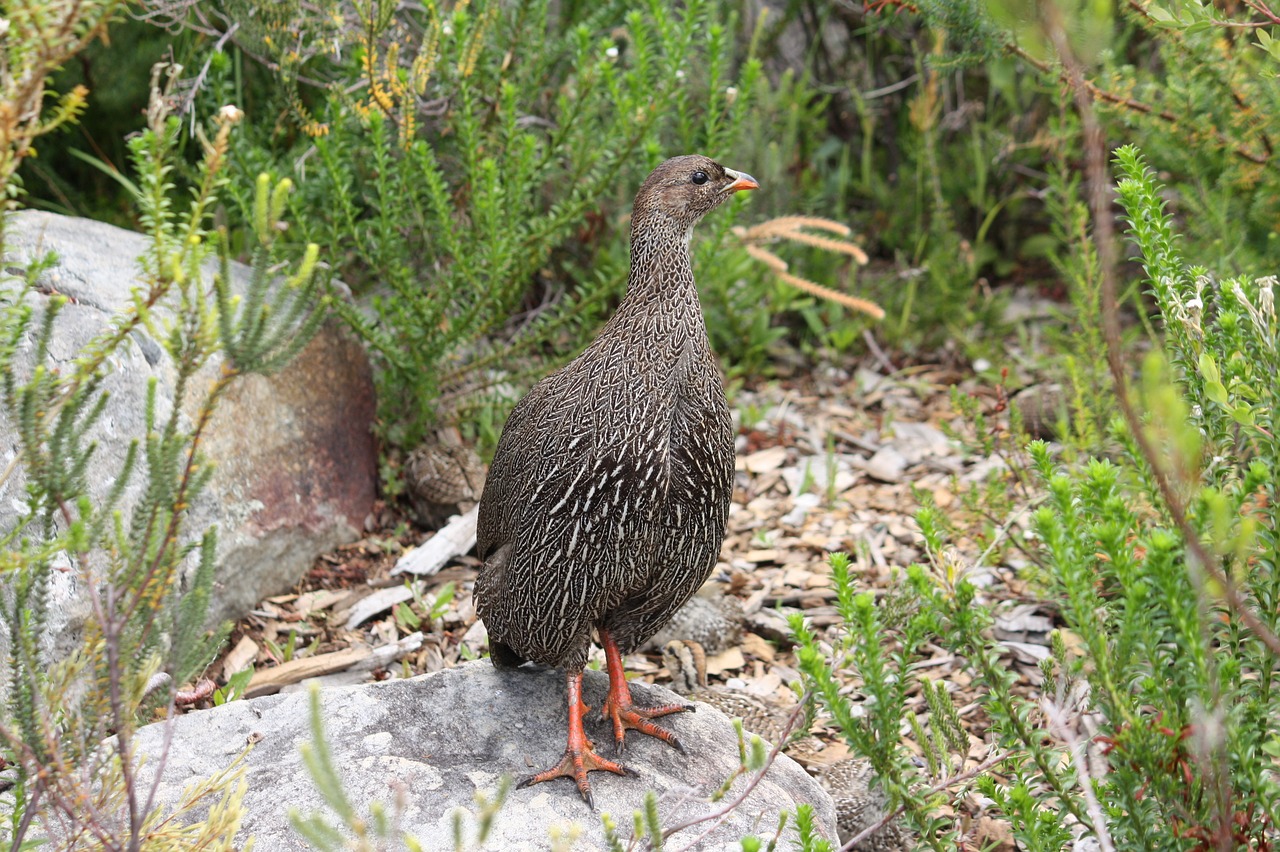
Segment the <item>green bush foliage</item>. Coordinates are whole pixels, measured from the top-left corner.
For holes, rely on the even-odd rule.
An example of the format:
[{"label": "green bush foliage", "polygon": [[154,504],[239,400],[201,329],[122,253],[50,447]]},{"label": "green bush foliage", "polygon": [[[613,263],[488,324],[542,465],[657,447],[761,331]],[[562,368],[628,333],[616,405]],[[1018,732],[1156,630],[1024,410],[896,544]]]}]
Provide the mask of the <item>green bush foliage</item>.
[{"label": "green bush foliage", "polygon": [[[856,595],[845,558],[831,562],[844,626],[838,642],[828,649],[801,621],[795,624],[802,668],[819,698],[856,749],[871,758],[892,797],[911,815],[928,847],[950,848],[957,827],[933,816],[944,795],[973,783],[1011,823],[1023,849],[1066,850],[1083,833],[1111,849],[1267,848],[1275,840],[1280,791],[1274,768],[1280,753],[1280,699],[1274,685],[1280,653],[1280,554],[1275,472],[1280,460],[1276,416],[1280,386],[1266,378],[1280,367],[1274,277],[1216,280],[1202,267],[1187,266],[1159,184],[1135,148],[1118,150],[1119,196],[1165,332],[1165,354],[1152,356],[1143,370],[1144,437],[1157,451],[1149,457],[1130,439],[1119,458],[1061,466],[1043,442],[1031,444],[1030,458],[1048,497],[1031,518],[1045,575],[1044,598],[1057,601],[1061,626],[1042,665],[1045,683],[1038,700],[1018,692],[990,631],[992,617],[945,540],[938,511],[927,508],[918,516],[930,562],[910,568],[898,601],[878,608],[869,594]],[[986,770],[974,780],[957,775],[970,747],[958,733],[950,697],[911,667],[928,641],[964,658],[990,722]],[[865,718],[854,718],[835,671],[854,671],[869,699]],[[905,721],[925,752],[925,769],[917,769],[897,733]],[[929,700],[921,715],[905,709],[906,693],[920,688]],[[1172,482],[1172,502],[1157,480]]]},{"label": "green bush foliage", "polygon": [[[289,182],[262,177],[256,186],[253,276],[243,296],[230,292],[228,238],[212,228],[212,217],[227,184],[228,155],[238,110],[222,111],[202,141],[193,192],[182,202],[171,180],[182,123],[167,112],[174,75],[156,69],[148,129],[130,142],[137,179],[137,203],[150,240],[131,303],[74,357],[53,362],[48,349],[64,296],[37,299],[47,261],[7,273],[0,287],[0,401],[21,445],[4,478],[20,470],[26,477],[25,508],[16,525],[0,532],[0,613],[8,638],[4,707],[0,709],[0,748],[14,772],[0,832],[16,849],[51,841],[61,848],[228,849],[241,817],[242,770],[236,767],[193,785],[175,813],[160,810],[137,782],[132,735],[151,713],[172,714],[177,688],[209,665],[227,630],[207,631],[206,623],[215,567],[216,529],[191,529],[186,512],[208,483],[213,467],[200,451],[202,436],[226,388],[243,376],[279,369],[311,338],[323,317],[315,245],[294,261],[277,238]],[[135,438],[105,497],[93,498],[85,473],[96,447],[89,437],[107,402],[102,382],[134,335],[150,334],[174,363],[176,404],[161,412],[153,383],[146,399],[145,432]],[[48,647],[50,577],[66,558],[89,599],[90,613],[73,650],[53,660]],[[14,18],[18,43],[31,50],[30,20]],[[80,48],[79,27],[65,18],[68,55]],[[218,355],[223,363],[207,386],[194,377]],[[126,484],[139,479],[145,484],[135,505],[123,503]],[[211,281],[205,267],[215,259],[222,265]],[[295,270],[281,281],[281,263]]]},{"label": "green bush foliage", "polygon": [[[728,151],[760,72],[750,58],[735,70],[735,23],[719,4],[702,0],[677,10],[657,1],[627,12],[624,4],[499,3],[483,0],[450,8],[428,4],[419,8],[388,3],[330,4],[336,14],[356,15],[332,35],[345,45],[340,61],[311,61],[332,79],[321,101],[294,116],[312,137],[301,139],[292,209],[297,236],[331,247],[337,273],[362,297],[359,305],[342,305],[343,314],[368,342],[379,363],[383,434],[395,445],[411,446],[445,409],[470,404],[468,395],[493,384],[526,380],[543,367],[541,357],[576,347],[620,293],[626,277],[620,255],[596,265],[602,247],[625,243],[626,228],[618,220],[640,178],[667,153],[679,150]],[[310,15],[293,26],[317,26],[323,15]]]}]

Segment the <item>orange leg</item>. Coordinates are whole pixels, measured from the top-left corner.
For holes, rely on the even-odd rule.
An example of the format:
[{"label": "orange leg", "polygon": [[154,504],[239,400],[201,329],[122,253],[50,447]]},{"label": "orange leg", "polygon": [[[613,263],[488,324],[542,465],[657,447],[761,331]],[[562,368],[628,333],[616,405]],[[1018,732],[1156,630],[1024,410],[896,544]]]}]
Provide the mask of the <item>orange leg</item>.
[{"label": "orange leg", "polygon": [[583,725],[583,716],[589,708],[582,702],[582,670],[567,673],[567,685],[569,716],[568,729],[568,741],[563,758],[556,766],[525,779],[518,786],[522,788],[558,777],[569,777],[574,779],[581,795],[588,805],[594,809],[594,803],[587,772],[595,770],[605,770],[624,775],[635,775],[635,772],[619,764],[600,757],[593,751],[594,745],[587,737]]},{"label": "orange leg", "polygon": [[606,660],[610,683],[608,695],[601,714],[612,721],[617,753],[623,752],[626,729],[633,729],[658,738],[670,744],[683,754],[685,750],[674,733],[648,720],[674,713],[695,710],[692,705],[672,704],[647,707],[634,705],[624,673],[621,654],[615,641],[608,631],[601,629],[600,633],[601,641],[606,654]]}]

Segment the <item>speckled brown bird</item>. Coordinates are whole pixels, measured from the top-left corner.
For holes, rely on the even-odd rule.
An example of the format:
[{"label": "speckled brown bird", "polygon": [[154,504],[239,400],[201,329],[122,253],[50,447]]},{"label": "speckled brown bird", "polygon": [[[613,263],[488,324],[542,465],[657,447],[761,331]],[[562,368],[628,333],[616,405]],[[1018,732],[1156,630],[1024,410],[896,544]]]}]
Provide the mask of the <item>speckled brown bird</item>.
[{"label": "speckled brown bird", "polygon": [[708,654],[718,653],[741,641],[744,615],[742,604],[735,596],[726,593],[720,588],[720,584],[708,583],[675,612],[669,622],[650,638],[645,646],[660,650],[673,640],[689,640],[699,643]]},{"label": "speckled brown bird", "polygon": [[446,427],[438,430],[409,454],[404,463],[404,485],[409,504],[419,521],[433,528],[443,527],[450,515],[468,511],[476,502],[482,492],[485,479],[485,468],[476,451],[465,444],[456,428]]},{"label": "speckled brown bird", "polygon": [[684,751],[673,734],[650,720],[689,708],[682,705],[644,707],[634,704],[624,676],[622,658],[654,634],[705,581],[713,569],[724,534],[734,475],[734,435],[719,368],[708,339],[692,271],[690,240],[695,223],[738,191],[757,188],[755,179],[697,155],[667,159],[646,178],[636,195],[631,222],[631,266],[625,298],[591,345],[568,365],[540,381],[512,411],[499,441],[480,503],[476,551],[484,564],[474,588],[477,611],[486,623],[494,665],[510,668],[531,661],[567,671],[568,745],[559,764],[522,782],[522,786],[564,776],[573,778],[586,803],[593,805],[588,772],[599,769],[627,775],[626,767],[597,755],[583,728],[582,673],[594,633],[605,651],[610,684],[602,712],[610,720],[619,753],[628,728],[657,737]]},{"label": "speckled brown bird", "polygon": [[711,705],[728,716],[741,719],[745,731],[759,736],[771,745],[778,745],[789,734],[788,725],[794,705],[785,706],[778,702],[770,702],[746,693],[709,687],[707,679],[706,652],[699,642],[690,640],[672,640],[664,644],[662,651],[663,663],[672,679],[671,688],[680,695]]}]

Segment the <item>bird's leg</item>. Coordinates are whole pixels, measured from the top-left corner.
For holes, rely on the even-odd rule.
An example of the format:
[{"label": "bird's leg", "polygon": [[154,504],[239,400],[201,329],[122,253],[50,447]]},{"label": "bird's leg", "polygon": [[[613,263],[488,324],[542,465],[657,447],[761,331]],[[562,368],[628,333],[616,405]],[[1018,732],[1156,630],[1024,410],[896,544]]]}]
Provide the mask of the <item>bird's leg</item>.
[{"label": "bird's leg", "polygon": [[625,740],[625,731],[630,728],[663,740],[684,754],[685,750],[674,733],[648,720],[674,713],[694,710],[693,705],[671,704],[647,707],[634,704],[624,672],[622,657],[616,642],[607,630],[600,629],[600,637],[605,653],[610,682],[608,696],[602,708],[602,715],[612,721],[616,750],[621,754]]},{"label": "bird's leg", "polygon": [[583,717],[588,708],[582,700],[582,669],[567,673],[567,692],[569,713],[568,730],[568,741],[563,758],[556,766],[521,781],[518,786],[522,788],[558,777],[569,777],[574,779],[581,795],[588,805],[594,809],[594,803],[587,772],[595,770],[605,770],[624,775],[635,775],[635,772],[619,764],[600,757],[593,751],[595,745],[587,738],[583,725]]}]

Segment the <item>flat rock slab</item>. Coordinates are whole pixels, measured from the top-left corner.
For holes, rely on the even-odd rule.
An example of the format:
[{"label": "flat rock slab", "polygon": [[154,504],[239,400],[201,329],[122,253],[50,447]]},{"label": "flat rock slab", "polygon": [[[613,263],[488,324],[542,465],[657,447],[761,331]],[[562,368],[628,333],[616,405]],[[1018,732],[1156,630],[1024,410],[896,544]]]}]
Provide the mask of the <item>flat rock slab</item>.
[{"label": "flat rock slab", "polygon": [[[555,671],[497,671],[485,659],[417,678],[321,691],[324,730],[347,796],[367,818],[369,802],[403,803],[400,825],[432,850],[452,849],[452,814],[458,807],[475,814],[477,791],[492,796],[504,774],[522,778],[557,761],[564,750],[567,719],[563,675]],[[188,782],[223,769],[252,739],[259,740],[247,757],[247,817],[238,840],[254,839],[256,850],[308,849],[288,822],[288,810],[329,813],[301,759],[299,745],[310,741],[308,695],[295,693],[237,702],[175,719],[171,749],[159,789],[159,801],[170,806]],[[591,778],[598,811],[610,814],[626,838],[647,789],[659,793],[662,823],[667,826],[719,809],[705,800],[738,767],[737,742],[731,720],[705,704],[695,712],[666,717],[662,722],[678,734],[688,751],[688,757],[649,737],[630,732],[624,763],[640,775],[637,779],[593,771]],[[589,810],[569,780],[560,779],[524,789],[511,789],[484,850],[542,850],[550,847],[550,833],[577,822],[581,832],[573,850],[604,849],[600,817]],[[748,798],[694,847],[701,850],[739,850],[743,835],[773,836],[780,812],[810,802],[822,833],[835,839],[835,812],[830,796],[792,760],[781,755]],[[598,713],[608,681],[600,672],[586,672],[587,730],[606,756],[612,756],[611,734]],[[140,730],[136,742],[148,765],[155,767],[166,729],[157,723]],[[637,703],[656,704],[682,700],[664,688],[633,683]],[[713,826],[709,821],[676,834],[667,842],[670,849],[685,848]],[[746,788],[747,777],[736,780],[730,798]],[[474,836],[475,819],[464,819],[466,837]],[[790,848],[791,829],[780,848]]]}]

